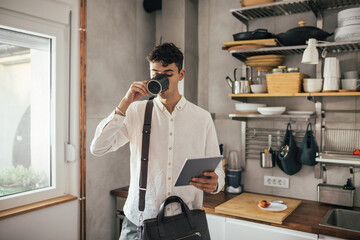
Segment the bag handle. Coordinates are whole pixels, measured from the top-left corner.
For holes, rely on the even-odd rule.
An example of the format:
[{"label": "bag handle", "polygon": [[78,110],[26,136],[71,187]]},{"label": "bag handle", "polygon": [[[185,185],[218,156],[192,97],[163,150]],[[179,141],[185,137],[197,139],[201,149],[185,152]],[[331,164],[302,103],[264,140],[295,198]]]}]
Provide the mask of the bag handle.
[{"label": "bag handle", "polygon": [[292,130],[291,127],[291,123],[288,123],[287,126],[287,131],[290,130],[291,131]]},{"label": "bag handle", "polygon": [[158,212],[157,218],[159,229],[159,233],[160,237],[165,237],[165,228],[164,224],[165,214],[165,209],[168,204],[173,203],[178,203],[181,205],[182,211],[183,212],[185,212],[185,214],[191,228],[195,228],[195,225],[192,218],[189,208],[181,198],[177,196],[171,196],[164,200],[164,201],[160,207],[159,214]]},{"label": "bag handle", "polygon": [[309,131],[309,127],[310,127],[310,131],[312,131],[312,124],[310,123],[308,123],[306,131]]}]

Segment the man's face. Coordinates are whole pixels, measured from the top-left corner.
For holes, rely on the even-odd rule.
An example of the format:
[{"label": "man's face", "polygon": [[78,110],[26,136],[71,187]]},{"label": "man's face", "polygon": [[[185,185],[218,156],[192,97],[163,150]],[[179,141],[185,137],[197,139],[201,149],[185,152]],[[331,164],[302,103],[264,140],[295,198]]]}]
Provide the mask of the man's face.
[{"label": "man's face", "polygon": [[151,78],[152,78],[159,74],[163,74],[166,75],[169,80],[169,88],[163,92],[159,94],[160,97],[164,99],[168,99],[176,94],[178,94],[178,82],[182,80],[184,78],[185,70],[181,69],[179,73],[178,68],[175,63],[172,63],[165,67],[159,62],[150,62],[150,74]]}]

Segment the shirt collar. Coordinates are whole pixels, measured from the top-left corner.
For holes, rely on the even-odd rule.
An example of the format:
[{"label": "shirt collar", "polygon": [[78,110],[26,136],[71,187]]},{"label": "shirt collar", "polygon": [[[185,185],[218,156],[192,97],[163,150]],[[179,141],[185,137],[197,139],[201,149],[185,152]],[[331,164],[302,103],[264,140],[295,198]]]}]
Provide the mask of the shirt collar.
[{"label": "shirt collar", "polygon": [[[184,96],[181,96],[181,98],[177,104],[176,104],[175,108],[180,111],[181,110],[183,109],[187,101]],[[158,96],[154,99],[155,104],[161,109],[162,112],[165,108],[165,107],[161,102]]]}]

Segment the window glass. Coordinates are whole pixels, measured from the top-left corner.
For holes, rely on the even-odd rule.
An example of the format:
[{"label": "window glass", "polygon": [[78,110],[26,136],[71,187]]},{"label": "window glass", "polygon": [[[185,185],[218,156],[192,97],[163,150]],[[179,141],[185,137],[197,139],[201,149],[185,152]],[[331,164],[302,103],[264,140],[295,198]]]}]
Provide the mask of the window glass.
[{"label": "window glass", "polygon": [[3,28],[0,28],[0,134],[0,198],[16,194],[23,193],[53,186],[55,184],[52,177],[51,144],[51,49],[52,40],[49,38],[45,38],[32,33],[30,34]]}]

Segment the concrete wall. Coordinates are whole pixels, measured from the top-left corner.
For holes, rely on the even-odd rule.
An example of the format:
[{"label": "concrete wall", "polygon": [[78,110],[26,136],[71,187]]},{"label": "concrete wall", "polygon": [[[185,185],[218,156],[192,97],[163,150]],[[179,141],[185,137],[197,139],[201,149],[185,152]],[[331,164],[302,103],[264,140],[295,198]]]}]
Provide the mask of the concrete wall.
[{"label": "concrete wall", "polygon": [[[87,150],[95,133],[95,128],[100,121],[113,111],[134,81],[141,81],[149,78],[149,67],[146,57],[155,45],[155,13],[146,13],[143,9],[141,0],[132,1],[122,0],[112,0],[104,1],[88,0],[87,23],[88,28],[87,33]],[[86,232],[88,240],[96,239],[109,240],[115,238],[115,198],[110,195],[110,190],[129,185],[129,148],[127,144],[119,150],[101,157],[96,157],[87,152],[87,179],[86,183],[87,193],[86,220],[87,228]]]},{"label": "concrete wall", "polygon": [[[233,68],[243,66],[241,62],[233,57],[226,51],[221,50],[221,42],[232,40],[232,34],[245,30],[244,25],[229,13],[230,9],[240,7],[239,1],[231,0],[218,1],[214,0],[199,0],[199,43],[199,104],[216,114],[215,123],[220,143],[224,143],[226,151],[225,156],[232,149],[240,151],[240,123],[229,119],[227,115],[235,110],[235,102],[228,96],[230,89],[224,80],[227,75],[232,76]],[[288,176],[277,167],[270,169],[260,169],[259,161],[247,160],[242,180],[246,191],[313,200],[317,200],[316,185],[322,181],[314,178],[314,167],[303,166],[300,172],[292,176]],[[267,28],[270,32],[277,33],[284,32],[291,28],[296,27],[299,20],[306,20],[307,25],[316,25],[316,19],[310,11],[306,13],[255,20],[250,22],[248,30],[254,30],[258,28]],[[315,110],[313,103],[302,97],[284,98],[247,98],[248,102],[266,103],[270,106],[286,106],[288,110]],[[326,118],[326,128],[360,129],[360,113],[327,113]],[[323,109],[352,110],[360,111],[360,97],[322,97]],[[344,185],[349,174],[348,167],[337,167],[328,165],[328,184]],[[348,54],[334,55],[340,59],[342,72],[360,69],[360,56],[357,52]],[[290,189],[265,187],[263,183],[263,175],[290,177]],[[315,78],[315,66],[301,64],[301,55],[294,55],[286,58],[285,65],[289,66],[300,67],[301,72],[308,74]],[[263,121],[248,120],[248,126],[256,128],[273,128],[286,129],[287,122]],[[337,11],[326,11],[324,29],[332,33],[336,27],[336,17]],[[298,122],[293,124],[293,129],[304,129],[306,124]],[[355,192],[356,205],[360,207],[360,192]],[[355,175],[355,185],[360,186],[359,171]]]}]

